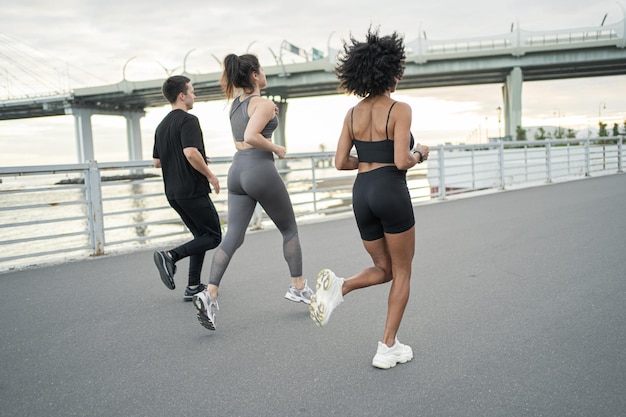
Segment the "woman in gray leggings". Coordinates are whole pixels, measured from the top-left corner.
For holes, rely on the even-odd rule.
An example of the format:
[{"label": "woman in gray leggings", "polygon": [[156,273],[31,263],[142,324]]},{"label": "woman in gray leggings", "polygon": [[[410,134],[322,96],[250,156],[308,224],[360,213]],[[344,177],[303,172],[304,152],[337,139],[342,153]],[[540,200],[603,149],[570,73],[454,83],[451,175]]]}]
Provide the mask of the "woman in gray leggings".
[{"label": "woman in gray leggings", "polygon": [[258,201],[283,236],[283,252],[290,271],[291,283],[285,296],[288,300],[310,304],[312,292],[302,274],[302,255],[295,216],[288,192],[274,164],[274,154],[283,159],[286,153],[285,147],[272,143],[271,137],[278,124],[275,102],[260,96],[260,92],[267,84],[265,75],[256,56],[249,54],[239,56],[231,54],[225,57],[221,86],[228,100],[232,99],[238,89],[242,93],[234,98],[230,113],[231,126],[237,150],[228,174],[228,228],[224,238],[214,254],[207,289],[194,296],[193,300],[198,312],[198,319],[203,326],[215,331],[215,318],[218,308],[217,299],[220,282],[235,252],[243,243],[247,227]]}]

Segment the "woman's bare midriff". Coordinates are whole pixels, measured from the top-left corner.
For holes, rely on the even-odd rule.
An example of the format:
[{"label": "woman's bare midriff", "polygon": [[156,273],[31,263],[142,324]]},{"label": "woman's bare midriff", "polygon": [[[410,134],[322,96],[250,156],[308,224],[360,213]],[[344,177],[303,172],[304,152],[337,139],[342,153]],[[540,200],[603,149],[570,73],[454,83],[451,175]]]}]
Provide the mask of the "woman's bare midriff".
[{"label": "woman's bare midriff", "polygon": [[396,165],[392,163],[388,163],[366,162],[359,162],[358,167],[358,171],[359,173],[366,172],[379,168],[386,166],[394,166]]},{"label": "woman's bare midriff", "polygon": [[243,150],[252,149],[255,148],[251,145],[245,142],[241,141],[235,141],[235,146],[237,150]]}]

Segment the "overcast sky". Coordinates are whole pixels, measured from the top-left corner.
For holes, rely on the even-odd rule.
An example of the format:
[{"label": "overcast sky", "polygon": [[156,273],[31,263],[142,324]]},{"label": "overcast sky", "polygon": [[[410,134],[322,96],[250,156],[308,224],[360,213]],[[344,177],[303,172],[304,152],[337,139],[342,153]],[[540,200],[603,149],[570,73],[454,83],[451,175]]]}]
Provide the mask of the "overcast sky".
[{"label": "overcast sky", "polygon": [[[379,26],[382,33],[397,31],[408,41],[416,39],[421,30],[430,40],[451,40],[508,33],[512,24],[526,30],[539,31],[599,26],[606,15],[605,26],[625,19],[622,6],[613,0],[478,0],[471,2],[455,0],[385,2],[368,0],[338,2],[334,0],[208,1],[122,0],[23,0],[3,3],[0,19],[0,99],[29,92],[29,87],[20,85],[14,78],[28,80],[33,69],[38,80],[27,84],[42,84],[51,89],[116,83],[122,80],[124,66],[126,78],[133,81],[165,77],[167,70],[181,73],[184,62],[188,73],[202,73],[220,71],[217,60],[232,52],[241,54],[247,50],[258,55],[265,66],[274,65],[271,50],[278,55],[281,42],[285,40],[306,50],[336,48],[351,34],[362,38],[370,25]],[[471,87],[402,91],[395,98],[411,103],[414,111],[414,133],[433,143],[472,141],[471,137],[495,136],[497,125],[495,108],[501,104],[500,84]],[[526,83],[523,88],[523,125],[552,125],[569,123],[575,128],[596,127],[599,111],[608,119],[621,123],[626,117],[626,76],[552,82]],[[41,154],[49,156],[52,141],[55,150],[64,149],[67,155],[51,163],[75,162],[73,118],[66,116],[40,120],[0,122],[0,165],[27,165]],[[304,140],[313,152],[321,142],[333,148],[343,115],[355,99],[337,98],[297,99],[290,103],[287,136],[293,152],[305,151]],[[227,139],[222,139],[228,127],[222,111],[224,103],[198,107],[194,110],[201,118],[207,142],[223,140],[230,148],[215,144],[220,155],[232,153]],[[309,112],[335,106],[341,107],[338,118],[329,113],[329,130],[323,139],[308,139],[296,125]],[[94,120],[94,129],[103,131],[96,138],[96,149],[126,149],[123,138],[113,146],[98,142],[116,141],[111,133],[125,135],[125,121],[113,121],[103,116]],[[151,110],[142,123],[145,157],[149,159],[153,128],[168,109]],[[124,160],[117,153],[102,155],[99,160]],[[44,62],[55,70],[46,69]]]}]

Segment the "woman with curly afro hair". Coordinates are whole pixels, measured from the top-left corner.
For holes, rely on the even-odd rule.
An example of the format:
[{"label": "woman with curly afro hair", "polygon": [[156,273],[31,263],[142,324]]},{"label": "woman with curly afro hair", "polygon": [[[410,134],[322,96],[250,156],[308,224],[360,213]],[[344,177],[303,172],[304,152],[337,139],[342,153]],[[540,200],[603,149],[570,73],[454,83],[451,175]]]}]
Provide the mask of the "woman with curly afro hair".
[{"label": "woman with curly afro hair", "polygon": [[[319,327],[325,325],[334,309],[343,301],[343,297],[351,291],[391,281],[384,332],[372,362],[373,367],[386,369],[413,359],[412,348],[398,341],[397,334],[409,298],[411,269],[415,246],[415,219],[406,180],[406,170],[428,159],[429,147],[414,143],[411,131],[412,110],[408,104],[395,101],[391,97],[403,75],[405,64],[404,39],[395,32],[387,36],[380,36],[378,31],[370,28],[363,43],[352,37],[345,43],[336,68],[341,90],[362,97],[361,101],[347,112],[337,146],[335,165],[338,170],[358,170],[353,189],[353,210],[364,247],[374,264],[348,278],[337,277],[330,269],[324,269],[318,273],[316,294],[311,298],[310,315]],[[352,147],[356,148],[357,156],[351,155]]]}]

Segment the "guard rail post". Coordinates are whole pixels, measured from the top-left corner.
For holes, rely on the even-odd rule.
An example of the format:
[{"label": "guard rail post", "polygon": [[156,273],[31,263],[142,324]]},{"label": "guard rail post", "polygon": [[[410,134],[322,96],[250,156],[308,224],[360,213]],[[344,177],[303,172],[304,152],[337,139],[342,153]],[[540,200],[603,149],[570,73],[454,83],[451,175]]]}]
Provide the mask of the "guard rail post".
[{"label": "guard rail post", "polygon": [[547,177],[546,179],[546,183],[550,183],[552,182],[551,157],[551,142],[547,142],[545,147],[546,169],[546,173]]},{"label": "guard rail post", "polygon": [[617,160],[617,165],[618,167],[617,172],[622,174],[623,170],[622,162],[623,154],[623,142],[624,136],[620,136],[618,139]]},{"label": "guard rail post", "polygon": [[505,184],[504,163],[504,144],[501,138],[498,142],[498,159],[499,169],[500,187],[503,191],[505,188]]},{"label": "guard rail post", "polygon": [[318,213],[317,200],[317,190],[316,171],[316,167],[319,160],[314,156],[310,157],[311,163],[311,191],[313,195],[313,210],[316,215]]},{"label": "guard rail post", "polygon": [[87,188],[88,214],[88,222],[90,243],[92,250],[92,255],[100,255],[104,254],[105,239],[104,228],[101,183],[101,176],[97,161],[89,161],[85,177],[85,184]]},{"label": "guard rail post", "polygon": [[475,150],[472,146],[471,151],[471,173],[472,183],[471,187],[472,189],[476,189],[476,181],[475,162]]},{"label": "guard rail post", "polygon": [[444,200],[446,197],[445,169],[444,146],[438,146],[437,149],[438,154],[439,176],[439,199]]},{"label": "guard rail post", "polygon": [[588,177],[591,175],[590,164],[590,140],[588,137],[585,142],[585,176]]}]

